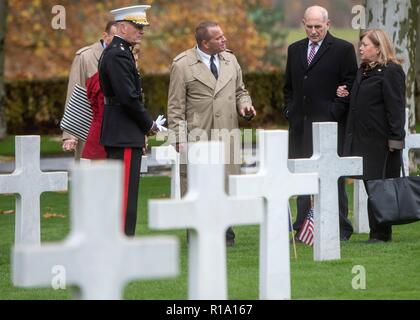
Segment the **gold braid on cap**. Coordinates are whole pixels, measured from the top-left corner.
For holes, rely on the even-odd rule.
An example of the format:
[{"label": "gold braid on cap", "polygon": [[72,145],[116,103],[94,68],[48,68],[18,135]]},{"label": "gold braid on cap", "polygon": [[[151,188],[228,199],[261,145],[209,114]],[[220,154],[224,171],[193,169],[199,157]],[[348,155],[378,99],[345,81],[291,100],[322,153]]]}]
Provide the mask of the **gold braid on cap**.
[{"label": "gold braid on cap", "polygon": [[149,21],[148,23],[147,18],[139,16],[125,16],[123,20],[131,21],[135,23],[145,25],[149,25]]}]

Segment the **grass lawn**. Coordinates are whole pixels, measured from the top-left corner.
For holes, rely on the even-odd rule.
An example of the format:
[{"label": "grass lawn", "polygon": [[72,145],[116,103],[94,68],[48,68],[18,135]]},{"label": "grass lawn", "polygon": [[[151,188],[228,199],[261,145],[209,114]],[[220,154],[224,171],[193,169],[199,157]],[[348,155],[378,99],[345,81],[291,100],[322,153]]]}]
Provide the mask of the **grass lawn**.
[{"label": "grass lawn", "polygon": [[[63,153],[61,136],[41,136],[41,154],[50,155],[57,155]],[[6,157],[15,157],[15,136],[11,135],[0,141],[0,156],[5,158]]]},{"label": "grass lawn", "polygon": [[[68,153],[64,153],[62,149],[62,141],[61,136],[41,136],[41,156],[60,156],[71,155]],[[0,141],[0,160],[8,160],[15,156],[15,136],[11,135]],[[149,147],[160,146],[164,141],[157,141],[155,137],[149,137]]]},{"label": "grass lawn", "polygon": [[[312,248],[301,244],[297,245],[298,259],[295,260],[291,249],[292,299],[420,299],[420,223],[402,226],[394,227],[393,242],[385,244],[367,245],[362,243],[368,235],[354,235],[349,242],[342,243],[341,260],[328,262],[314,262],[312,256]],[[169,196],[169,179],[165,177],[144,177],[141,183],[141,195],[139,205],[140,216],[138,220],[137,235],[151,235],[167,234],[179,236],[181,243],[181,271],[179,276],[173,279],[140,281],[131,282],[126,286],[124,294],[125,299],[166,300],[187,299],[187,251],[185,231],[179,230],[162,232],[150,231],[147,226],[147,199],[152,198],[164,198]],[[259,226],[235,227],[237,238],[236,246],[227,248],[229,299],[258,299],[258,268]],[[71,290],[35,289],[13,288],[10,278],[10,252],[14,236],[14,216],[11,212],[15,205],[14,196],[4,195],[0,197],[0,299],[68,299],[72,297]],[[68,193],[46,193],[41,197],[42,219],[41,223],[42,241],[47,242],[63,240],[69,231]],[[356,290],[352,289],[352,281],[356,274],[352,273],[353,266],[362,265],[366,271],[366,290]],[[44,218],[47,213],[63,215],[65,217]],[[350,208],[352,195],[351,188],[348,188]],[[295,211],[294,200],[291,207]]]}]

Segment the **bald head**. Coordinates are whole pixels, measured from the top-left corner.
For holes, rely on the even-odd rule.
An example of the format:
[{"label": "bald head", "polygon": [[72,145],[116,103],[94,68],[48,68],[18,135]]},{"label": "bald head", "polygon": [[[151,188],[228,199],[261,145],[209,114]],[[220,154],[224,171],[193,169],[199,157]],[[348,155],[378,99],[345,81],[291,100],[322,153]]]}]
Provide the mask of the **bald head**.
[{"label": "bald head", "polygon": [[309,40],[313,42],[318,42],[322,41],[325,37],[328,31],[330,26],[330,22],[328,18],[328,12],[325,8],[318,6],[312,6],[307,8],[304,14],[304,17],[302,21],[304,28]]}]

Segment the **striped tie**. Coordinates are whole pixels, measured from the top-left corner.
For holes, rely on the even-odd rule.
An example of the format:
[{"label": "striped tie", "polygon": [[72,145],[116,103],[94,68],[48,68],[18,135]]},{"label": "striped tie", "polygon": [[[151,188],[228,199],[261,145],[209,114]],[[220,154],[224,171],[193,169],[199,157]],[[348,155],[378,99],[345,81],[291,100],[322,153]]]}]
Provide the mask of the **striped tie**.
[{"label": "striped tie", "polygon": [[308,58],[308,65],[310,65],[312,61],[316,54],[316,48],[318,44],[314,42],[311,44],[311,48]]}]

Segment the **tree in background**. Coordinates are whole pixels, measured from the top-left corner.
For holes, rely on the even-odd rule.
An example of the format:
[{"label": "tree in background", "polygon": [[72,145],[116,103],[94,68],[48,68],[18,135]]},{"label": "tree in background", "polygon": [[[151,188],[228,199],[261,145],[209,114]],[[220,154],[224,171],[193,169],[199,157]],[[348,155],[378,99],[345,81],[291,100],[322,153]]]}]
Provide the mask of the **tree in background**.
[{"label": "tree in background", "polygon": [[416,47],[416,58],[415,62],[416,74],[416,82],[415,94],[416,100],[415,98],[416,112],[416,122],[420,120],[420,17],[418,17],[417,26]]},{"label": "tree in background", "polygon": [[6,39],[6,79],[14,79],[49,78],[67,76],[76,51],[81,48],[98,40],[105,26],[106,22],[110,19],[109,10],[116,7],[132,5],[134,1],[124,0],[95,1],[89,0],[80,0],[76,1],[64,0],[60,1],[60,5],[66,9],[66,29],[54,30],[51,23],[55,15],[52,12],[52,8],[57,4],[57,0],[9,0],[8,31]]},{"label": "tree in background", "polygon": [[259,34],[264,37],[267,43],[264,51],[263,60],[265,70],[280,70],[283,66],[285,58],[285,53],[284,49],[285,45],[285,41],[287,34],[283,26],[284,18],[284,14],[280,6],[266,0],[256,0],[251,2],[249,8],[249,16],[254,23]]},{"label": "tree in background", "polygon": [[[14,28],[9,28],[6,40],[6,79],[15,79],[47,78],[67,76],[75,53],[78,49],[98,40],[107,20],[111,18],[109,11],[116,8],[138,4],[138,1],[122,0],[99,1],[85,0],[72,1],[64,0],[59,2],[66,10],[66,30],[54,30],[50,24],[53,18],[52,7],[57,4],[57,0],[9,0],[10,6],[8,24]],[[141,47],[140,66],[146,73],[164,73],[168,72],[172,59],[179,53],[193,46],[195,26],[202,20],[214,20],[220,24],[227,35],[229,48],[234,50],[245,70],[261,70],[263,65],[262,58],[266,44],[265,38],[259,35],[253,22],[247,15],[248,1],[234,0],[227,1],[213,0],[204,3],[196,0],[184,1],[146,0],[141,3],[153,5],[148,14],[151,25],[147,30]]]},{"label": "tree in background", "polygon": [[7,24],[8,2],[7,0],[0,0],[0,139],[2,139],[6,136],[7,130],[5,115],[5,99],[4,76],[4,72],[5,50],[4,45],[5,41],[6,29]]},{"label": "tree in background", "polygon": [[415,103],[414,99],[415,87],[415,75],[416,34],[419,11],[418,0],[401,0],[397,2],[389,1],[365,0],[366,12],[367,17],[366,21],[367,25],[367,29],[372,28],[380,28],[386,31],[395,45],[397,55],[404,60],[403,67],[406,77],[406,105],[410,112],[410,128],[414,128],[415,124]]},{"label": "tree in background", "polygon": [[259,35],[252,20],[248,16],[248,1],[236,0],[225,1],[221,0],[215,0],[204,2],[196,0],[181,1],[154,0],[150,16],[151,24],[150,31],[146,34],[144,44],[142,44],[142,57],[146,64],[141,67],[148,72],[168,72],[172,60],[180,53],[195,46],[194,32],[199,22],[209,20],[219,23],[228,39],[228,48],[234,51],[244,71],[262,70],[263,65],[262,58],[267,44],[265,38]]}]

